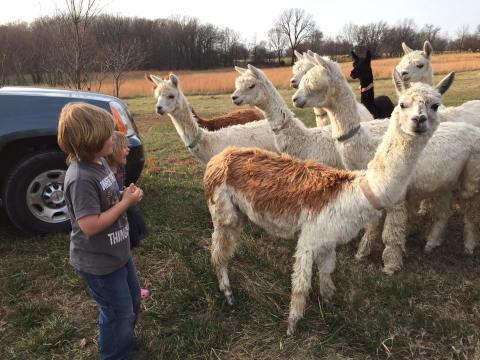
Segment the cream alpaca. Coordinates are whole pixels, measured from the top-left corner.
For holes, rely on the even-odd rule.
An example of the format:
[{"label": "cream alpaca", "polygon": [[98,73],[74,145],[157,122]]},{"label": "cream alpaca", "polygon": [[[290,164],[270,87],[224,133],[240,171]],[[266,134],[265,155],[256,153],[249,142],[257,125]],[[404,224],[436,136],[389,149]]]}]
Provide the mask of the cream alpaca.
[{"label": "cream alpaca", "polygon": [[[396,66],[396,70],[400,73],[404,81],[413,82],[421,82],[433,85],[433,74],[432,59],[433,49],[429,41],[424,42],[423,51],[419,50],[413,50],[404,43],[402,43],[402,47],[405,53],[398,65]],[[440,109],[441,117],[441,121],[464,122],[480,127],[480,100],[474,100],[466,102],[459,106],[451,107],[443,107]]]},{"label": "cream alpaca", "polygon": [[342,163],[338,153],[335,148],[329,127],[313,128],[308,128],[296,117],[285,103],[284,99],[278,92],[271,82],[263,72],[253,66],[248,65],[248,70],[236,66],[236,70],[243,75],[237,78],[235,84],[236,88],[232,96],[232,100],[236,105],[247,104],[255,106],[263,112],[273,132],[277,150],[302,159],[318,160],[328,165],[336,167],[342,167]]},{"label": "cream alpaca", "polygon": [[[420,123],[417,118],[424,115],[412,110],[440,104],[440,92],[426,85],[416,85],[402,93],[402,101],[410,101],[414,106],[406,110],[397,106],[392,115],[389,128],[382,143],[366,171],[347,171],[334,169],[315,162],[298,160],[286,155],[277,155],[263,150],[229,148],[213,158],[207,165],[204,180],[206,196],[214,227],[211,250],[212,260],[218,279],[220,288],[229,304],[234,304],[227,269],[229,259],[233,254],[241,233],[245,216],[275,236],[291,237],[299,232],[292,277],[292,291],[287,333],[292,335],[298,321],[303,315],[307,297],[311,286],[312,268],[314,261],[318,268],[320,293],[325,301],[330,301],[335,289],[331,276],[335,266],[336,246],[349,242],[368,221],[381,215],[381,208],[391,206],[404,194],[413,169],[421,152],[438,125],[437,112],[428,110],[426,120]],[[399,84],[399,91],[405,90]],[[444,91],[446,87],[440,87],[440,91]]]},{"label": "cream alpaca", "polygon": [[[314,65],[307,59],[307,54],[313,56],[313,52],[309,51],[303,55],[295,50],[295,53],[297,60],[293,66],[292,71],[293,75],[290,81],[291,86],[296,89],[300,83],[301,79],[308,71]],[[330,119],[325,109],[318,107],[313,107],[315,115],[317,127],[320,127],[328,125],[331,123]],[[361,121],[369,121],[373,120],[373,117],[366,107],[362,104],[357,102],[357,109],[360,116]]]},{"label": "cream alpaca", "polygon": [[[478,189],[480,156],[480,131],[467,123],[442,123],[423,153],[415,170],[408,191],[407,199],[410,203],[414,200],[432,197],[437,201],[437,219],[428,237],[427,250],[441,243],[441,233],[450,214],[450,201],[453,191],[458,190],[462,192],[464,198],[471,198]],[[343,142],[335,142],[347,168],[356,169],[366,168],[368,162],[373,156],[376,147],[380,142],[386,126],[382,121],[360,123],[352,113],[355,109],[351,101],[340,103],[338,99],[331,98],[330,91],[349,99],[354,96],[339,67],[335,62],[327,61],[316,54],[315,59],[316,65],[304,77],[297,92],[293,98],[296,106],[322,106],[328,109],[332,122],[332,132],[336,127],[345,131],[358,128],[357,134]],[[391,273],[401,268],[407,225],[404,205],[399,205],[393,209],[389,210],[383,236],[386,247],[383,255],[386,273]],[[382,223],[370,225],[361,243],[358,257],[362,257],[369,251],[371,239],[380,233]],[[466,250],[471,251],[476,243],[476,236],[473,231],[472,214],[466,217]],[[449,163],[449,171],[445,171],[445,162],[452,158],[452,164]],[[400,102],[406,109],[411,108],[413,104]],[[423,88],[420,82],[417,91]]]},{"label": "cream alpaca", "polygon": [[155,96],[157,99],[156,109],[158,113],[162,115],[168,113],[180,137],[191,153],[203,163],[207,163],[211,157],[217,154],[228,146],[253,147],[257,147],[273,151],[276,151],[273,134],[266,120],[261,120],[241,125],[234,125],[220,129],[216,131],[210,131],[200,128],[193,117],[187,100],[180,88],[178,78],[171,73],[168,80],[164,80],[154,75],[149,76],[156,83]]}]

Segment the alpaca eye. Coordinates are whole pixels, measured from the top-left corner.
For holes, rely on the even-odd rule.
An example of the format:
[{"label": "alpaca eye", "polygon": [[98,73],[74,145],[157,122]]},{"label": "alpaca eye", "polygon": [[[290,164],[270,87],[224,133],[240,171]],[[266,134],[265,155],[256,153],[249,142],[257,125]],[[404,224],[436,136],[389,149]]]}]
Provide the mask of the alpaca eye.
[{"label": "alpaca eye", "polygon": [[398,105],[400,105],[400,108],[405,109],[406,107],[405,103],[402,102]]},{"label": "alpaca eye", "polygon": [[417,68],[421,69],[421,67],[422,69],[424,65],[423,64],[419,64],[418,66],[417,64]]},{"label": "alpaca eye", "polygon": [[255,84],[251,84],[253,85],[249,86],[249,89],[253,89],[255,86]]},{"label": "alpaca eye", "polygon": [[439,104],[433,104],[432,106],[431,104],[431,109],[435,111],[437,111],[439,107]]},{"label": "alpaca eye", "polygon": [[176,97],[174,95],[170,95],[169,94],[168,99],[173,99]]}]

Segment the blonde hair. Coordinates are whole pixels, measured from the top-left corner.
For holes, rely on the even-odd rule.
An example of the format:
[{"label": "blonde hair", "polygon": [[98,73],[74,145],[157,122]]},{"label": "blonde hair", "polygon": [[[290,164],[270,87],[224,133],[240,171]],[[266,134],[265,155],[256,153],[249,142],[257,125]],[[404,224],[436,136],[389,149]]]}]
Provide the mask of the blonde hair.
[{"label": "blonde hair", "polygon": [[122,133],[123,132],[118,131],[114,131],[113,138],[113,153],[105,157],[109,165],[119,165],[114,163],[116,163],[116,159],[115,158],[119,153],[126,146],[128,146],[129,142],[127,136]]},{"label": "blonde hair", "polygon": [[91,161],[94,157],[102,148],[107,140],[111,137],[114,130],[114,123],[112,115],[102,108],[87,103],[73,102],[65,105],[60,114],[58,126],[57,141],[62,151],[68,154],[68,163],[73,159],[84,161]]}]

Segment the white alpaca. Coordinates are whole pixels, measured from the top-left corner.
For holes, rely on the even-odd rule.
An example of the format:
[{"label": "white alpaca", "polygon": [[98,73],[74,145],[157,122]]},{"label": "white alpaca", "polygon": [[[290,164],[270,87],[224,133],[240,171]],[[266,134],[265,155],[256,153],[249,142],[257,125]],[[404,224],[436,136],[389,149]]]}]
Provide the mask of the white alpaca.
[{"label": "white alpaca", "polygon": [[[335,268],[336,246],[348,243],[369,220],[380,216],[382,207],[390,207],[404,194],[414,167],[420,154],[438,125],[438,118],[435,111],[427,110],[427,120],[419,124],[418,117],[424,115],[418,110],[441,102],[440,91],[446,91],[442,85],[438,91],[428,85],[415,85],[401,94],[401,100],[413,104],[407,109],[396,107],[390,121],[390,126],[382,143],[366,171],[351,171],[339,170],[311,161],[301,161],[284,154],[280,155],[257,149],[228,148],[210,160],[207,166],[204,179],[205,192],[214,227],[211,250],[212,262],[218,278],[220,288],[229,304],[234,304],[227,269],[229,259],[233,254],[241,233],[245,216],[272,234],[287,238],[299,232],[292,277],[292,291],[287,333],[292,335],[299,319],[303,317],[307,297],[311,286],[312,268],[314,261],[318,268],[320,293],[325,301],[330,301],[335,289],[331,276]],[[399,91],[405,90],[399,85]]]},{"label": "white alpaca", "polygon": [[328,165],[336,167],[343,167],[342,162],[334,144],[329,127],[311,128],[307,128],[293,113],[286,104],[283,98],[265,74],[259,69],[249,64],[247,69],[235,67],[241,75],[236,79],[235,84],[236,89],[232,95],[232,100],[236,105],[247,104],[255,106],[265,114],[266,119],[270,125],[275,139],[277,150],[302,159],[318,160]]},{"label": "white alpaca", "polygon": [[[400,73],[403,80],[409,82],[421,82],[433,85],[433,74],[432,59],[433,49],[429,41],[424,42],[423,50],[412,50],[403,41],[402,46],[405,54],[395,68]],[[466,102],[459,106],[453,107],[443,107],[440,109],[441,117],[441,121],[464,122],[480,127],[480,100],[474,100]]]},{"label": "white alpaca", "polygon": [[217,154],[228,146],[251,147],[257,147],[273,151],[276,151],[273,134],[267,121],[261,120],[241,125],[234,125],[220,129],[216,131],[210,131],[200,128],[193,117],[187,100],[180,88],[178,78],[171,73],[168,80],[164,80],[154,75],[150,75],[151,80],[156,83],[155,96],[157,98],[156,111],[161,115],[168,113],[180,137],[185,145],[192,154],[203,163],[207,163],[211,157]]},{"label": "white alpaca", "polygon": [[[467,252],[472,252],[477,242],[477,236],[472,222],[474,209],[471,205],[475,192],[479,190],[480,172],[480,130],[470,124],[443,122],[422,154],[413,174],[406,196],[409,205],[423,198],[435,198],[437,207],[436,212],[437,218],[428,236],[426,249],[428,250],[438,245],[441,241],[441,233],[450,214],[450,203],[453,190],[461,192],[463,198],[471,200],[466,206],[465,245]],[[379,121],[360,123],[355,115],[355,108],[352,104],[353,93],[345,79],[338,64],[315,55],[316,66],[305,75],[293,99],[295,105],[301,107],[321,106],[327,109],[332,120],[332,133],[336,129],[360,128],[355,135],[346,141],[336,141],[337,148],[347,168],[354,169],[366,169],[368,161],[372,158],[385,130],[385,122]],[[383,237],[386,246],[383,256],[386,273],[392,273],[402,267],[402,254],[404,250],[407,225],[406,209],[403,203],[388,211]],[[358,258],[365,256],[370,251],[370,243],[381,231],[381,222],[369,226],[359,248]],[[401,100],[399,105],[407,109],[415,105]],[[330,94],[337,94],[351,101],[340,100]],[[422,83],[418,83],[417,92],[422,90]],[[421,117],[417,121],[424,121],[425,117]],[[448,162],[448,169],[444,166]],[[431,108],[424,111],[433,111]]]},{"label": "white alpaca", "polygon": [[[313,56],[313,52],[309,51],[303,55],[295,50],[295,53],[297,60],[293,66],[292,71],[293,75],[290,81],[291,86],[296,89],[300,83],[301,79],[308,71],[314,65],[307,59],[307,53]],[[325,126],[330,124],[331,122],[325,109],[315,107],[313,108],[315,115],[317,127]],[[360,116],[361,121],[370,121],[374,119],[372,115],[368,110],[363,104],[357,102],[357,109]]]}]

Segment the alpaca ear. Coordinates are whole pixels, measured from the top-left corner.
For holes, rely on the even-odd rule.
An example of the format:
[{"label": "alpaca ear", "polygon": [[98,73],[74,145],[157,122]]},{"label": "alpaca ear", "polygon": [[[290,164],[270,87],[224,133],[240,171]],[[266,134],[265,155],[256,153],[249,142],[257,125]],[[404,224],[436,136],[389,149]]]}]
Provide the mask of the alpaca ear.
[{"label": "alpaca ear", "polygon": [[155,85],[155,87],[159,85],[163,80],[159,77],[152,74],[149,75],[145,74],[145,78],[151,82]]},{"label": "alpaca ear", "polygon": [[296,56],[297,61],[301,60],[303,57],[303,55],[299,52],[296,50],[294,50],[295,58]]},{"label": "alpaca ear", "polygon": [[177,88],[178,88],[179,81],[177,77],[177,76],[172,73],[169,74],[169,79],[173,85]]},{"label": "alpaca ear", "polygon": [[366,52],[366,59],[367,61],[371,61],[372,56],[370,51],[369,48]]},{"label": "alpaca ear", "polygon": [[257,79],[261,79],[263,76],[263,74],[261,70],[250,64],[247,65],[248,68]]},{"label": "alpaca ear", "polygon": [[407,87],[406,87],[405,83],[401,77],[400,73],[395,69],[393,72],[393,83],[394,83],[397,94],[398,95],[399,95],[405,91]]},{"label": "alpaca ear", "polygon": [[304,59],[305,59],[309,62],[313,64],[316,64],[315,58],[314,57],[315,53],[313,53],[313,52],[309,50],[310,51],[306,51],[308,52],[304,54]]},{"label": "alpaca ear", "polygon": [[437,84],[436,88],[442,96],[448,89],[449,89],[453,82],[455,77],[455,73],[453,72],[451,72],[445,77]]},{"label": "alpaca ear", "polygon": [[235,69],[238,73],[243,74],[248,70],[237,66],[235,66]]},{"label": "alpaca ear", "polygon": [[353,60],[357,61],[359,60],[359,56],[356,54],[354,50],[351,50],[351,55]]},{"label": "alpaca ear", "polygon": [[323,66],[326,70],[330,69],[330,65],[328,60],[325,59],[319,55],[315,53],[314,56],[314,57],[316,64]]},{"label": "alpaca ear", "polygon": [[430,59],[433,52],[433,48],[429,41],[425,41],[424,43],[423,50],[424,54],[427,59]]},{"label": "alpaca ear", "polygon": [[413,51],[413,50],[406,45],[405,42],[402,42],[402,47],[405,54],[408,54]]}]

